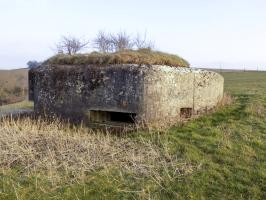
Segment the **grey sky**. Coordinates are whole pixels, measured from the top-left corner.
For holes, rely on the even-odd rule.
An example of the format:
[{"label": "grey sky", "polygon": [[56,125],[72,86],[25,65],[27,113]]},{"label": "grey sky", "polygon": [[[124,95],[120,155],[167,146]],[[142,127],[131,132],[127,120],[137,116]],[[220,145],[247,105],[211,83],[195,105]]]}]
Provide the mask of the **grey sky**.
[{"label": "grey sky", "polygon": [[202,67],[217,67],[221,66],[227,68],[262,68],[266,69],[266,0],[186,0],[181,1],[177,0],[130,0],[96,0],[0,0],[0,20],[1,24],[0,39],[0,69],[25,67],[28,60],[44,60],[54,54],[52,48],[61,35],[73,35],[87,39],[92,39],[99,30],[104,30],[112,32],[123,30],[133,34],[139,32],[143,34],[146,30],[149,37],[156,42],[156,47],[160,50],[180,55],[189,61],[193,66]]}]

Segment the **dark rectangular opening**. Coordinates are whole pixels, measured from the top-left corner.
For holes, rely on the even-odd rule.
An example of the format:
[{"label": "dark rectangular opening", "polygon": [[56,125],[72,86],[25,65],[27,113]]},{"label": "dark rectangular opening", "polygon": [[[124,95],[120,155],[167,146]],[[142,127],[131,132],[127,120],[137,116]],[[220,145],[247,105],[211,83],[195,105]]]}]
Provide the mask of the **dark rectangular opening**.
[{"label": "dark rectangular opening", "polygon": [[135,121],[136,114],[134,113],[130,113],[114,112],[109,112],[110,114],[110,121],[121,122],[132,123],[136,122]]},{"label": "dark rectangular opening", "polygon": [[192,116],[192,108],[181,108],[180,111],[180,117],[183,118],[191,118]]},{"label": "dark rectangular opening", "polygon": [[127,113],[119,112],[101,111],[95,111],[91,110],[90,113],[90,121],[95,122],[116,122],[131,123],[135,123],[136,114],[134,113]]}]

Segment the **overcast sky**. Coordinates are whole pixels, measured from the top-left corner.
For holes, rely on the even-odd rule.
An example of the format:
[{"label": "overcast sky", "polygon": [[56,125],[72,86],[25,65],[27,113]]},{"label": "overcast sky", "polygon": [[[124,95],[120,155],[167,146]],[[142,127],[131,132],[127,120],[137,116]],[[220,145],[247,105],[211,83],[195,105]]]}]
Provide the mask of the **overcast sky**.
[{"label": "overcast sky", "polygon": [[92,39],[100,29],[112,32],[123,30],[133,34],[138,32],[142,33],[146,31],[148,36],[155,41],[157,49],[180,55],[189,61],[192,66],[199,67],[244,68],[253,68],[266,69],[266,0],[151,0],[0,0],[0,69],[17,68],[25,67],[28,60],[35,60],[42,61],[54,54],[53,48],[55,42],[59,40],[61,35],[72,35],[86,39]]}]

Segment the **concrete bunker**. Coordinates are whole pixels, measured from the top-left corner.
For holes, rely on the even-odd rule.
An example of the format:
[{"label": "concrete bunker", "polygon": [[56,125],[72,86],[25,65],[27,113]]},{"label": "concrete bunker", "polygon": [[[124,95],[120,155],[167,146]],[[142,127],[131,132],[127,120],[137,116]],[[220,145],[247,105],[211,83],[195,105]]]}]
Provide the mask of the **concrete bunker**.
[{"label": "concrete bunker", "polygon": [[156,65],[117,64],[100,66],[94,65],[69,65],[47,64],[29,71],[30,100],[34,100],[34,108],[37,113],[53,114],[72,119],[98,123],[113,122],[133,123],[137,122],[154,123],[158,124],[167,123],[173,123],[183,118],[187,119],[196,114],[202,113],[216,106],[223,96],[223,77],[216,73],[204,70]]}]

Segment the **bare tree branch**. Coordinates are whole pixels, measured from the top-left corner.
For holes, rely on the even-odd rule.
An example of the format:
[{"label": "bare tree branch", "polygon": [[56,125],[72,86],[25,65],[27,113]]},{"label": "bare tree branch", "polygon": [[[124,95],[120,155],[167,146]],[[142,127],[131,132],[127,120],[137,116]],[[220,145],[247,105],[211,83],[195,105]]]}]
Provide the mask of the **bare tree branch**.
[{"label": "bare tree branch", "polygon": [[93,41],[94,45],[94,48],[99,49],[97,50],[103,53],[112,52],[113,50],[113,46],[111,38],[111,35],[106,33],[103,31],[99,31],[96,37]]},{"label": "bare tree branch", "polygon": [[125,32],[119,32],[116,34],[112,34],[111,37],[111,41],[115,51],[122,51],[128,49],[132,49],[134,45],[134,43],[131,38],[130,35],[129,35]]},{"label": "bare tree branch", "polygon": [[134,41],[134,46],[138,49],[154,49],[154,45],[155,46],[153,41],[149,40],[147,40],[147,36],[146,31],[143,37],[138,33],[135,38]]},{"label": "bare tree branch", "polygon": [[71,55],[75,54],[85,48],[89,43],[90,42],[85,41],[81,41],[81,39],[79,39],[73,36],[62,36],[61,40],[56,45],[56,46],[58,53],[65,53],[69,55]]}]

